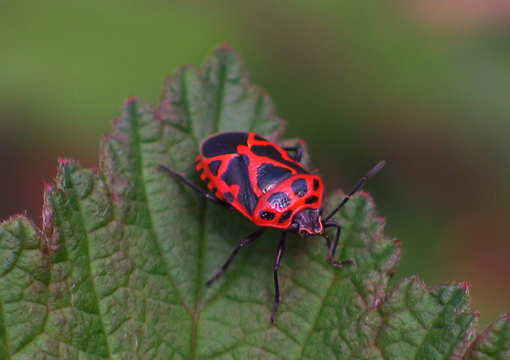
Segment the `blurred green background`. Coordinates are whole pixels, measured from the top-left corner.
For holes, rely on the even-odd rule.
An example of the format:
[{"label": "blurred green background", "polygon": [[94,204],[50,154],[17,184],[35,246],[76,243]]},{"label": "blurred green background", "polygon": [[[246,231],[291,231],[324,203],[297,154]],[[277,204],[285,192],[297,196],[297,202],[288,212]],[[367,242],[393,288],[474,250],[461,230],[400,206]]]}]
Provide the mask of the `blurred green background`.
[{"label": "blurred green background", "polygon": [[200,65],[207,54],[220,43],[228,42],[244,58],[253,82],[267,91],[277,106],[278,115],[288,121],[286,137],[303,137],[308,143],[315,166],[321,170],[328,192],[338,187],[347,190],[379,160],[387,160],[387,167],[365,186],[376,200],[380,213],[387,218],[386,235],[401,239],[404,255],[395,278],[420,275],[429,286],[455,281],[471,283],[472,310],[481,311],[480,322],[485,326],[510,308],[510,5],[502,1],[426,0],[390,1],[375,2],[363,0],[281,1],[73,1],[0,1],[0,219],[25,211],[40,226],[44,183],[53,181],[59,156],[78,159],[86,167],[98,166],[98,144],[128,96],[134,96],[157,106],[163,77],[172,74],[177,66],[187,63]]}]

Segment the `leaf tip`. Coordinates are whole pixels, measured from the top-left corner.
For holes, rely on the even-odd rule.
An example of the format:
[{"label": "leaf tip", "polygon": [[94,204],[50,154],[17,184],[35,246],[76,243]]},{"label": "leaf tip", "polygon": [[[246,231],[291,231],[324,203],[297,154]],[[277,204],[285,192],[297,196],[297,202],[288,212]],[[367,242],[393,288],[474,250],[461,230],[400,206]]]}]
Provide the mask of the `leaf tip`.
[{"label": "leaf tip", "polygon": [[66,165],[71,164],[74,162],[70,159],[68,159],[66,158],[62,157],[58,159],[59,165],[61,167],[65,166]]},{"label": "leaf tip", "polygon": [[216,51],[221,52],[226,52],[235,53],[235,52],[230,44],[227,43],[223,43],[218,46],[217,45]]},{"label": "leaf tip", "polygon": [[367,191],[362,190],[358,192],[360,193],[359,194],[364,197],[367,198],[371,196],[366,192]]},{"label": "leaf tip", "polygon": [[458,286],[463,289],[467,291],[471,285],[470,283],[464,282],[463,283],[459,283]]}]

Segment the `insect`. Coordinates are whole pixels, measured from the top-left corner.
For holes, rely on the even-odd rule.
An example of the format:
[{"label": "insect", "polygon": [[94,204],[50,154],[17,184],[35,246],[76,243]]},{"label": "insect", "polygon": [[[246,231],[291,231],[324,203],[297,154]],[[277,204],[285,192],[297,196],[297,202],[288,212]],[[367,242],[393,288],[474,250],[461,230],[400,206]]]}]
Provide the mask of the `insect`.
[{"label": "insect", "polygon": [[[304,236],[320,236],[325,238],[329,250],[328,261],[338,267],[354,263],[353,259],[341,261],[334,260],[341,230],[340,224],[330,219],[364,184],[372,176],[384,166],[385,162],[381,161],[360,180],[338,206],[327,217],[321,218],[324,186],[320,177],[309,173],[300,163],[302,151],[297,147],[282,148],[252,132],[223,132],[211,136],[202,141],[199,155],[196,160],[196,168],[202,180],[206,183],[210,193],[204,191],[179,173],[160,164],[159,167],[187,185],[207,200],[225,207],[235,208],[260,228],[239,243],[220,269],[206,283],[210,285],[223,274],[239,251],[255,240],[269,227],[277,228],[283,230],[278,246],[273,271],[275,294],[271,322],[276,324],[276,313],[281,300],[278,276],[278,271],[284,251],[287,231],[291,231]],[[323,230],[327,228],[337,228],[333,242]],[[288,153],[294,153],[293,158]]]}]

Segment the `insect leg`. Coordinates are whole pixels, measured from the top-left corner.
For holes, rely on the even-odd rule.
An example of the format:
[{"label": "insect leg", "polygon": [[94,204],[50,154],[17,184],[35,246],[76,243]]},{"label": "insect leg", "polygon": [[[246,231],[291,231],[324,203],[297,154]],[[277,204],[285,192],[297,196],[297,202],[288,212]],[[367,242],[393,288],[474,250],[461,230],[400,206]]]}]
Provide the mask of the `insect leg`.
[{"label": "insect leg", "polygon": [[191,182],[185,177],[181,174],[173,170],[168,168],[160,163],[159,168],[163,170],[164,170],[169,173],[172,177],[179,179],[195,191],[200,195],[206,199],[212,202],[225,207],[230,207],[231,205],[221,200],[215,196],[207,193]]},{"label": "insect leg", "polygon": [[262,227],[242,241],[238,244],[229,257],[220,269],[216,273],[213,277],[212,277],[206,282],[207,286],[209,286],[220,276],[221,276],[230,264],[239,251],[239,250],[253,241],[259,237],[267,228],[263,227]]},{"label": "insect leg", "polygon": [[288,152],[289,151],[295,151],[295,154],[293,160],[300,162],[302,155],[302,151],[300,148],[296,147],[284,147],[282,149]]},{"label": "insect leg", "polygon": [[335,227],[336,228],[336,232],[334,240],[329,252],[328,261],[332,263],[333,265],[338,267],[342,267],[344,265],[351,264],[355,263],[353,259],[341,261],[338,261],[334,260],[335,254],[339,239],[341,230],[341,227],[337,222],[333,221],[326,221],[323,226],[325,228]]},{"label": "insect leg", "polygon": [[328,234],[327,234],[323,232],[323,233],[317,235],[319,235],[325,238],[328,250],[332,249],[331,248],[331,242],[329,237]]},{"label": "insect leg", "polygon": [[277,252],[274,263],[274,268],[273,272],[274,276],[275,294],[273,312],[271,318],[271,322],[276,325],[276,314],[279,304],[281,300],[279,285],[278,274],[278,270],[280,266],[282,257],[284,252],[286,236],[286,230],[282,234],[281,239],[279,243]]},{"label": "insect leg", "polygon": [[358,191],[364,184],[367,180],[375,174],[385,165],[385,161],[381,161],[372,169],[361,179],[358,182],[345,197],[340,204],[340,205],[335,208],[324,220],[327,221],[344,205],[345,205],[352,195]]}]

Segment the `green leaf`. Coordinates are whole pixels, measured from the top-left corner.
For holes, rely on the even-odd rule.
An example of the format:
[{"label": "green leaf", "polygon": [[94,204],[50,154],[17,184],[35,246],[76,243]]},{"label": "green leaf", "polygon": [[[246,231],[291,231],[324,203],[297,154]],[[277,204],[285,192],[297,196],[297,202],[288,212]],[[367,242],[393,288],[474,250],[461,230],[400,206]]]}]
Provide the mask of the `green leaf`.
[{"label": "green leaf", "polygon": [[483,333],[479,334],[472,344],[465,359],[468,360],[478,360],[482,359],[501,360],[510,359],[510,315],[506,315],[487,328]]},{"label": "green leaf", "polygon": [[[21,214],[0,225],[0,359],[25,359],[464,359],[493,359],[491,351],[508,351],[509,325],[497,323],[474,342],[466,356],[477,316],[467,313],[468,295],[465,284],[427,288],[418,278],[405,279],[388,292],[390,280],[400,256],[399,243],[383,236],[384,220],[375,214],[373,200],[365,193],[356,194],[333,219],[343,224],[337,259],[355,259],[355,265],[337,268],[326,262],[328,249],[322,238],[306,238],[290,235],[280,272],[282,301],[276,326],[270,323],[274,295],[272,269],[280,232],[269,229],[262,238],[241,251],[224,276],[208,288],[205,283],[223,263],[234,247],[257,227],[237,212],[208,203],[185,185],[157,169],[161,163],[186,175],[193,183],[200,183],[194,167],[200,141],[211,134],[224,131],[254,131],[275,142],[283,132],[283,121],[276,117],[271,100],[259,89],[250,85],[242,61],[224,44],[211,53],[202,70],[189,66],[181,67],[172,78],[166,79],[159,110],[132,98],[127,101],[120,118],[114,122],[113,134],[105,137],[101,147],[101,169],[84,169],[71,160],[61,159],[56,183],[45,188],[44,226],[41,232]],[[332,210],[345,196],[338,191],[325,201],[325,213]],[[305,144],[298,140],[284,141],[304,148],[304,166],[310,166]]]}]

